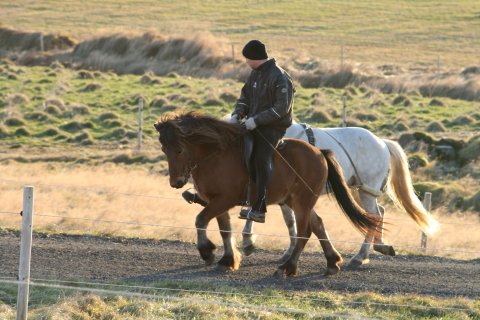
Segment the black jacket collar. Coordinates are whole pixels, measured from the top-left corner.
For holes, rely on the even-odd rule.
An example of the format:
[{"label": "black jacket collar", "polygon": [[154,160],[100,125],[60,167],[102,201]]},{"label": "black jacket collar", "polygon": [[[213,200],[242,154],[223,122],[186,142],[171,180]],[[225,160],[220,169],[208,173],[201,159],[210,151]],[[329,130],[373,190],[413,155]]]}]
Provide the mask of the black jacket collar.
[{"label": "black jacket collar", "polygon": [[276,64],[276,62],[274,58],[272,58],[264,63],[255,70],[261,72],[263,72],[262,73],[269,69]]}]

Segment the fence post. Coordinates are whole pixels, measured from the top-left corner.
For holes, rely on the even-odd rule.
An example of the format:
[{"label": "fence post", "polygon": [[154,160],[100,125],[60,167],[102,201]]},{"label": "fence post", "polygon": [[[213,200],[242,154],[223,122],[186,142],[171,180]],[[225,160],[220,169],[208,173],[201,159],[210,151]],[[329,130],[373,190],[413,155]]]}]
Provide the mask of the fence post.
[{"label": "fence post", "polygon": [[[427,212],[430,212],[431,208],[431,199],[432,193],[430,192],[425,192],[423,204],[424,207]],[[421,243],[421,247],[423,252],[425,253],[427,248],[427,236],[422,230]]]},{"label": "fence post", "polygon": [[40,51],[43,52],[44,52],[44,36],[42,32],[40,35]]},{"label": "fence post", "polygon": [[346,94],[345,92],[342,96],[342,103],[343,107],[342,114],[342,122],[341,126],[344,127],[348,126],[347,125],[346,120]]},{"label": "fence post", "polygon": [[141,98],[139,99],[138,110],[138,125],[137,144],[137,150],[140,151],[142,147],[142,132],[143,118],[142,114],[144,105],[144,101],[143,98]]},{"label": "fence post", "polygon": [[17,301],[17,320],[27,320],[30,274],[31,249],[32,241],[32,226],[33,218],[34,196],[34,187],[25,185],[23,195],[23,202],[22,219],[21,238],[19,268],[18,281],[19,279]]},{"label": "fence post", "polygon": [[233,69],[235,69],[235,56],[234,45],[232,42],[232,61]]}]

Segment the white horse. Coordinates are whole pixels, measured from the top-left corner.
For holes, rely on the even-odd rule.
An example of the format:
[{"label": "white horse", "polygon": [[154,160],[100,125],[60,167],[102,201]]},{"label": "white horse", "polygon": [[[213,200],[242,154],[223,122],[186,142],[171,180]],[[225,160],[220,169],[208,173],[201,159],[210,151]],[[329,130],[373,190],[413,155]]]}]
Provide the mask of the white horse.
[{"label": "white horse", "polygon": [[[369,262],[369,248],[373,241],[373,249],[385,255],[395,255],[395,251],[392,246],[385,245],[383,239],[383,224],[384,208],[378,204],[377,199],[386,190],[389,197],[413,219],[424,232],[432,234],[438,226],[438,222],[426,211],[414,191],[409,170],[407,157],[399,144],[391,140],[379,138],[366,129],[355,127],[322,129],[318,128],[310,128],[306,125],[294,122],[287,130],[285,137],[290,138],[300,139],[315,145],[318,149],[329,149],[334,151],[337,159],[341,166],[344,176],[350,187],[356,190],[357,200],[364,209],[380,218],[379,231],[377,237],[367,234],[359,251],[350,262],[350,266],[356,267]],[[294,213],[287,205],[281,205],[284,220],[288,228],[291,241],[289,247],[283,255],[282,260],[287,259],[295,246],[297,233]],[[251,254],[254,250],[255,236],[253,232],[253,221],[247,221],[243,231],[243,248],[246,255]],[[190,202],[200,202],[193,200],[190,195]]]}]

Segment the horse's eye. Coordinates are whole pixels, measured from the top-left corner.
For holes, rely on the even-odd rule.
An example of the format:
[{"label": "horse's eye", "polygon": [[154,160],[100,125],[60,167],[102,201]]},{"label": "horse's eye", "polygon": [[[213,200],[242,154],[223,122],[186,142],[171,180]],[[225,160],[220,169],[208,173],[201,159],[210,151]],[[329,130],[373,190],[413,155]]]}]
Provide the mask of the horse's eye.
[{"label": "horse's eye", "polygon": [[183,149],[181,149],[176,152],[178,155],[179,155],[183,153]]}]

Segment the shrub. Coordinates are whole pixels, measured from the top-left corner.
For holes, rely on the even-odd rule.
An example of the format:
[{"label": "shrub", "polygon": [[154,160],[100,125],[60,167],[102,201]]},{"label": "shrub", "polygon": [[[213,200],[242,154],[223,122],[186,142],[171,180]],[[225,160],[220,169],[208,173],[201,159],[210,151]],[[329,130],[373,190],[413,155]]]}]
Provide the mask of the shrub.
[{"label": "shrub", "polygon": [[30,136],[30,135],[29,131],[22,127],[20,128],[19,128],[15,131],[14,135],[17,136]]},{"label": "shrub", "polygon": [[50,128],[37,135],[39,137],[51,137],[56,136],[60,133],[59,132],[57,129],[53,128]]},{"label": "shrub", "polygon": [[116,113],[110,112],[106,112],[108,113],[101,113],[103,114],[99,115],[99,119],[102,121],[108,120],[111,119],[118,119],[119,117]]},{"label": "shrub", "polygon": [[23,105],[29,103],[30,101],[28,97],[26,95],[18,93],[14,93],[9,95],[8,95],[6,99],[9,104],[14,105]]},{"label": "shrub", "polygon": [[60,114],[61,114],[61,110],[56,106],[55,105],[51,105],[45,108],[45,112],[51,115],[55,115],[56,116]]},{"label": "shrub", "polygon": [[5,125],[10,126],[21,126],[25,125],[25,123],[22,119],[14,117],[10,118],[7,118],[5,121]]},{"label": "shrub", "polygon": [[428,132],[444,132],[445,130],[444,126],[439,122],[432,122],[427,125],[426,130]]},{"label": "shrub", "polygon": [[49,115],[44,112],[38,111],[36,112],[26,113],[24,116],[24,118],[28,120],[45,121],[49,119],[50,119]]},{"label": "shrub", "polygon": [[309,117],[308,117],[310,121],[318,123],[327,123],[331,120],[329,116],[326,112],[322,111],[313,111]]},{"label": "shrub", "polygon": [[91,84],[87,84],[84,88],[79,91],[81,92],[92,92],[101,89],[102,86],[100,84],[96,83],[89,83]]},{"label": "shrub", "polygon": [[430,106],[445,106],[445,104],[440,100],[436,98],[432,99],[429,103]]}]

